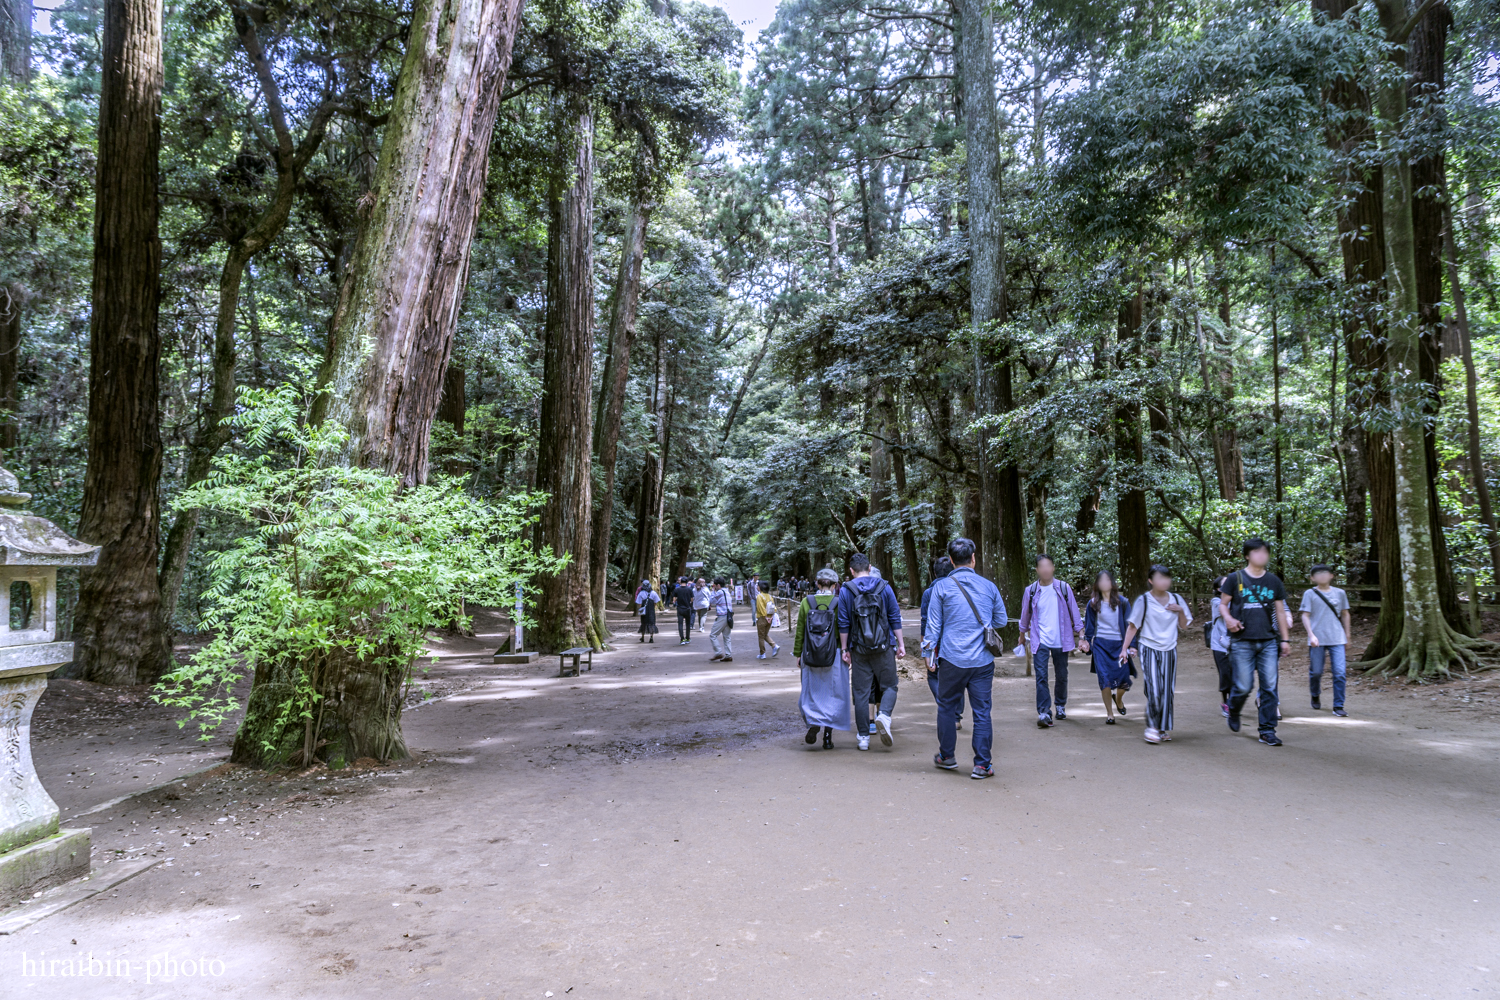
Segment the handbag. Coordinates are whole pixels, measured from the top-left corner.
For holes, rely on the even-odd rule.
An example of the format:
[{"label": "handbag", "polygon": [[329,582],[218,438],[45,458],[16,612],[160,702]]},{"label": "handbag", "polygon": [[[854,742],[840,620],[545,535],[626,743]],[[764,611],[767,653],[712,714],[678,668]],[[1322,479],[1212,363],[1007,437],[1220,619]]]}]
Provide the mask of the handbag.
[{"label": "handbag", "polygon": [[962,584],[955,580],[954,582],[967,601],[975,617],[983,632],[984,648],[993,656],[999,656],[1004,652],[1004,646],[999,631],[993,627],[985,624],[971,598]]}]

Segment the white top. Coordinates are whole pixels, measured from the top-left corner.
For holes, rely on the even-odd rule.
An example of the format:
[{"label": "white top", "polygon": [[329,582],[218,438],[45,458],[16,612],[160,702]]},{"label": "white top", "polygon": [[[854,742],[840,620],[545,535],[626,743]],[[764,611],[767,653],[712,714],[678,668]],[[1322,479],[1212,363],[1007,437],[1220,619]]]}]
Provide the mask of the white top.
[{"label": "white top", "polygon": [[1134,601],[1128,621],[1137,627],[1139,641],[1144,645],[1160,651],[1171,651],[1177,649],[1179,622],[1177,613],[1166,609],[1166,603],[1176,603],[1182,608],[1189,625],[1192,621],[1190,608],[1180,595],[1169,594],[1165,602],[1158,601],[1149,591]]},{"label": "white top", "polygon": [[1043,648],[1052,649],[1061,649],[1059,614],[1059,603],[1055,587],[1050,586],[1036,588],[1033,598],[1032,613],[1036,618],[1039,645]]}]

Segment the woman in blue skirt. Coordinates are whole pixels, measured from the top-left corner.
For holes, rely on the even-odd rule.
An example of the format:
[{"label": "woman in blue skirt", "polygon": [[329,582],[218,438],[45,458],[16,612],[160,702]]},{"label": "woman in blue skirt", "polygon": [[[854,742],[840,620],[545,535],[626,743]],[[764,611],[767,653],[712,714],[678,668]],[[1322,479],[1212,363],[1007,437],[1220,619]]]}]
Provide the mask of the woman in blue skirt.
[{"label": "woman in blue skirt", "polygon": [[1094,582],[1094,595],[1086,606],[1084,628],[1085,652],[1092,652],[1091,672],[1096,673],[1107,713],[1106,724],[1116,725],[1115,710],[1122,716],[1127,714],[1122,695],[1131,687],[1131,678],[1134,668],[1128,659],[1122,664],[1120,653],[1131,607],[1131,601],[1119,593],[1113,575],[1108,571],[1099,571]]}]

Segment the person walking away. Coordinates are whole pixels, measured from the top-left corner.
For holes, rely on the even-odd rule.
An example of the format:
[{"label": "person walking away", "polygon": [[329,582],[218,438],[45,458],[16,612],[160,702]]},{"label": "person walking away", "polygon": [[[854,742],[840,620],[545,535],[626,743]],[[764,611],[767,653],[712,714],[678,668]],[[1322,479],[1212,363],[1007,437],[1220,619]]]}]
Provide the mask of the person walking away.
[{"label": "person walking away", "polygon": [[947,770],[956,769],[957,714],[966,695],[972,714],[972,745],[974,760],[971,778],[981,779],[993,777],[991,709],[995,659],[1001,645],[996,632],[1008,623],[1003,599],[994,584],[974,572],[974,542],[961,536],[949,542],[948,553],[954,569],[934,584],[922,641],[923,656],[937,663],[939,693],[937,725],[940,751],[934,756],[935,766]]},{"label": "person walking away", "polygon": [[[920,602],[920,618],[921,634],[925,637],[929,604],[937,581],[947,576],[954,569],[950,556],[945,555],[934,561],[932,568],[932,584],[923,592]],[[936,705],[938,698],[938,675],[936,659],[924,656],[929,687]],[[963,697],[960,691],[958,712],[955,722],[957,730],[962,730]]]},{"label": "person walking away", "polygon": [[711,661],[732,662],[732,647],[731,634],[733,625],[732,610],[727,582],[724,578],[720,577],[713,581],[709,599],[711,609],[716,617],[710,629],[710,639],[715,655],[711,657]]},{"label": "person walking away", "polygon": [[1228,720],[1229,729],[1237,733],[1241,727],[1241,713],[1253,679],[1259,682],[1258,715],[1259,742],[1276,748],[1284,744],[1276,732],[1279,701],[1278,686],[1279,658],[1290,653],[1289,624],[1285,586],[1279,578],[1268,570],[1269,546],[1262,538],[1252,537],[1243,542],[1242,550],[1247,565],[1226,578],[1221,614],[1230,637],[1230,654],[1234,673]]},{"label": "person walking away", "polygon": [[654,645],[654,636],[658,631],[656,620],[656,607],[661,599],[659,593],[653,589],[649,580],[643,580],[635,595],[635,602],[640,620],[640,642],[646,642],[649,634],[650,640]]},{"label": "person walking away", "polygon": [[696,615],[696,626],[698,631],[702,631],[705,617],[709,609],[710,599],[710,590],[706,580],[699,576],[694,587],[694,601],[693,605]]},{"label": "person walking away", "polygon": [[898,693],[896,657],[905,655],[900,608],[890,584],[871,574],[868,556],[857,552],[849,558],[850,584],[842,588],[837,603],[840,644],[844,661],[851,669],[857,740],[859,750],[869,750],[869,708],[872,685],[878,681],[881,691],[878,714],[873,722],[883,745],[892,746],[891,719]]},{"label": "person walking away", "polygon": [[840,663],[835,586],[838,575],[827,568],[818,573],[819,592],[801,599],[793,647],[801,675],[801,691],[799,703],[804,724],[808,727],[805,737],[806,744],[814,744],[821,726],[823,750],[834,750],[833,729],[848,730],[851,725],[850,672]]},{"label": "person walking away", "polygon": [[1055,719],[1066,720],[1068,655],[1077,645],[1076,638],[1083,633],[1083,625],[1073,593],[1066,582],[1055,579],[1055,564],[1051,557],[1044,553],[1037,556],[1035,564],[1037,578],[1023,593],[1019,625],[1035,674],[1038,729],[1053,726],[1053,694],[1049,691],[1048,674],[1049,660],[1055,671]]},{"label": "person walking away", "polygon": [[1346,668],[1346,648],[1352,633],[1350,603],[1344,590],[1332,586],[1333,570],[1325,564],[1316,564],[1308,571],[1313,587],[1303,592],[1300,608],[1302,623],[1309,636],[1309,681],[1312,709],[1321,711],[1321,685],[1326,661],[1332,672],[1333,715],[1345,718]]},{"label": "person walking away", "polygon": [[1122,698],[1131,686],[1132,667],[1128,659],[1120,656],[1132,606],[1130,600],[1120,594],[1114,576],[1104,569],[1096,575],[1092,596],[1085,607],[1083,652],[1091,654],[1091,671],[1096,673],[1107,715],[1106,724],[1116,725],[1115,710],[1123,717],[1127,712]]},{"label": "person walking away", "polygon": [[1138,636],[1141,674],[1146,691],[1146,725],[1144,736],[1146,742],[1156,744],[1172,740],[1173,718],[1173,700],[1176,672],[1176,654],[1179,630],[1190,626],[1192,617],[1186,601],[1170,590],[1171,576],[1165,566],[1152,565],[1148,577],[1150,590],[1133,603],[1120,658],[1128,659]]},{"label": "person walking away", "polygon": [[685,575],[678,577],[677,584],[672,593],[673,601],[677,611],[679,635],[679,644],[689,644],[694,617],[694,590]]},{"label": "person walking away", "polygon": [[1223,593],[1228,577],[1220,577],[1214,581],[1210,612],[1211,617],[1208,642],[1218,673],[1218,687],[1221,699],[1221,716],[1227,720],[1230,710],[1229,704],[1233,686],[1233,668],[1230,656],[1230,638],[1222,616]]},{"label": "person walking away", "polygon": [[758,583],[759,591],[755,599],[755,615],[759,652],[757,658],[763,659],[767,658],[766,649],[769,645],[771,651],[769,655],[775,657],[779,652],[779,646],[769,637],[776,608],[775,600],[769,582]]}]

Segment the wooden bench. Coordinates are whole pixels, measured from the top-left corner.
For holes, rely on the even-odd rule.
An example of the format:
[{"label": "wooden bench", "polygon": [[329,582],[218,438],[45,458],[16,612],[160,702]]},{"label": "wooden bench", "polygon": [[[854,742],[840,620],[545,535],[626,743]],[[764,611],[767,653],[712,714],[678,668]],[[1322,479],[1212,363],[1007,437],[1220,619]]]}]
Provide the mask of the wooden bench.
[{"label": "wooden bench", "polygon": [[[561,651],[559,677],[578,676],[580,671],[580,658],[586,655],[587,659],[588,670],[592,671],[592,647],[576,647]],[[572,659],[571,672],[567,661],[570,656]]]}]

